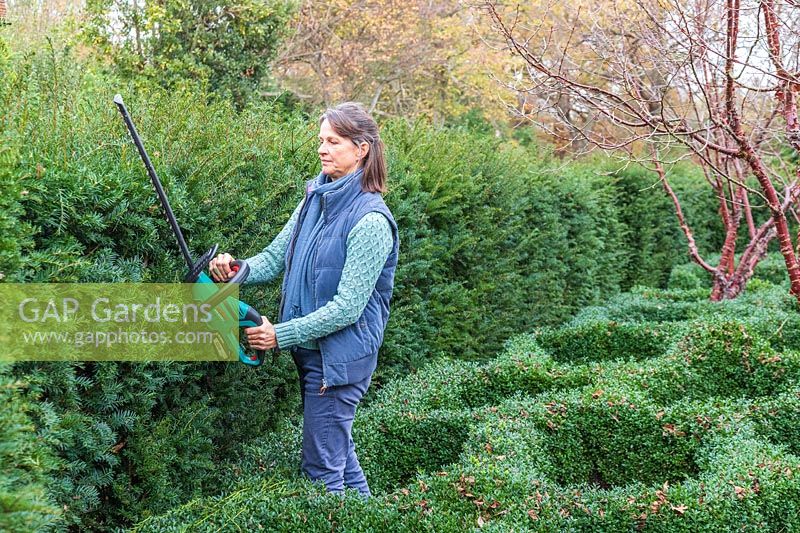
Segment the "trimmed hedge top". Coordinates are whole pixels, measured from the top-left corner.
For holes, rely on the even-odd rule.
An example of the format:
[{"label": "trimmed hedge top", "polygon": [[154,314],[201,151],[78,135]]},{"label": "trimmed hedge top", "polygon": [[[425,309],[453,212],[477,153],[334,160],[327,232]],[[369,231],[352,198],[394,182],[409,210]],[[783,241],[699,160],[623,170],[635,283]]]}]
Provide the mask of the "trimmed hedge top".
[{"label": "trimmed hedge top", "polygon": [[[136,531],[179,530],[192,522],[204,529],[236,529],[370,531],[462,531],[467,528],[495,531],[654,531],[791,530],[800,527],[800,405],[800,352],[777,349],[776,337],[764,338],[751,313],[739,321],[721,314],[720,318],[637,323],[582,319],[560,329],[545,329],[509,340],[503,354],[485,364],[445,361],[387,385],[357,417],[354,432],[359,457],[375,496],[366,502],[349,491],[344,499],[324,494],[323,489],[298,476],[298,458],[286,454],[287,447],[298,447],[299,425],[275,441],[252,447],[232,464],[248,465],[245,477],[229,476],[227,490],[218,498],[204,499],[138,525]],[[686,294],[655,293],[630,298],[651,298],[666,309],[690,302]],[[272,468],[253,474],[254,457]]]}]

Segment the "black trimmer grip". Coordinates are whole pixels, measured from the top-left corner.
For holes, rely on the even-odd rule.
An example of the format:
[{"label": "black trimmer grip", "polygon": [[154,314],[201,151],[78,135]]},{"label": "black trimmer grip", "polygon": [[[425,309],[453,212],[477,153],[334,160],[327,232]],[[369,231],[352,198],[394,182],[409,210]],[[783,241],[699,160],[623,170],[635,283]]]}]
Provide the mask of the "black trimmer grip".
[{"label": "black trimmer grip", "polygon": [[213,308],[230,296],[234,289],[236,284],[240,284],[246,280],[249,274],[249,265],[243,260],[236,260],[231,263],[231,267],[235,273],[234,277],[227,281],[219,291],[206,302]]},{"label": "black trimmer grip", "polygon": [[[253,307],[249,306],[243,318],[240,319],[240,325],[247,327],[255,327],[263,324],[262,316]],[[255,354],[245,356],[249,358],[253,365],[257,366],[263,363],[265,355],[265,350],[255,350]]]},{"label": "black trimmer grip", "polygon": [[231,262],[231,268],[235,273],[234,277],[227,281],[226,283],[241,283],[245,281],[248,277],[250,268],[246,261],[242,260],[235,260]]}]

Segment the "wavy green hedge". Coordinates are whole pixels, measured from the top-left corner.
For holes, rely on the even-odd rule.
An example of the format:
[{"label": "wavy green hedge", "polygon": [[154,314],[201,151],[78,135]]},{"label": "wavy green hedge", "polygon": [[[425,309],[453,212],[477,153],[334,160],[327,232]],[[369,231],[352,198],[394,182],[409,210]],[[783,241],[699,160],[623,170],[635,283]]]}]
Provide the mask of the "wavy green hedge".
[{"label": "wavy green hedge", "polygon": [[[800,415],[800,351],[777,349],[748,322],[721,316],[716,319],[652,322],[622,328],[613,323],[592,322],[515,337],[498,358],[485,364],[444,361],[381,389],[376,399],[358,412],[353,435],[375,497],[364,503],[354,492],[341,500],[299,476],[299,425],[288,426],[264,445],[254,443],[229,465],[220,496],[200,499],[170,513],[141,522],[134,531],[177,531],[191,524],[203,531],[264,528],[279,531],[462,531],[466,529],[498,531],[666,531],[793,530],[800,527]],[[647,294],[666,308],[692,302],[691,292],[652,291]],[[570,357],[564,340],[576,334],[600,336],[591,350],[587,339],[571,345],[577,356]],[[780,302],[781,288],[762,293],[761,297]],[[656,350],[645,339],[664,339],[663,349]],[[643,354],[635,355],[634,343],[641,342]]]}]

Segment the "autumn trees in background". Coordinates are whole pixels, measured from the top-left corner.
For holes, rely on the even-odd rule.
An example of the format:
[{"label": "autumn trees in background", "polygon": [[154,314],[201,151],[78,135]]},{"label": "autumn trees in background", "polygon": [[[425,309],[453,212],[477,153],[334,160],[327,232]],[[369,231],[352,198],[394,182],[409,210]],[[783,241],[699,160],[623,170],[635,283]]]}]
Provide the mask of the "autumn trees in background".
[{"label": "autumn trees in background", "polygon": [[[691,258],[713,276],[712,300],[733,298],[740,294],[771,241],[776,238],[789,275],[792,293],[800,299],[800,235],[791,235],[787,217],[800,221],[800,168],[798,164],[800,141],[796,99],[800,88],[800,8],[795,1],[638,0],[628,3],[571,2],[566,5],[534,3],[521,8],[485,1],[483,11],[493,24],[492,34],[502,36],[508,48],[525,66],[505,82],[530,104],[523,113],[566,147],[579,151],[598,148],[650,167],[673,202],[677,219],[687,239]],[[668,180],[669,164],[687,158],[698,165],[719,200],[719,213],[726,233],[718,265],[710,264],[695,246],[692,229],[682,213],[681,205]],[[754,208],[764,206],[770,215],[760,224],[755,219]],[[736,243],[741,232],[750,237],[737,259]]]},{"label": "autumn trees in background", "polygon": [[[69,19],[81,42],[100,53],[123,76],[148,78],[167,87],[203,83],[212,93],[231,97],[241,108],[253,101],[283,99],[311,110],[346,100],[360,100],[378,117],[424,118],[438,125],[451,125],[474,112],[498,131],[535,126],[539,141],[552,145],[556,156],[578,156],[598,148],[649,168],[674,206],[677,221],[687,239],[689,256],[713,278],[712,300],[736,298],[772,243],[777,243],[786,265],[793,293],[800,299],[800,235],[793,235],[792,224],[800,222],[800,133],[796,100],[800,85],[800,7],[796,0],[648,0],[557,3],[551,0],[501,3],[489,0],[89,0],[82,8],[60,0],[48,3],[19,0],[11,3],[10,12],[24,35],[41,34],[53,21]],[[693,161],[716,196],[724,236],[718,261],[695,245],[695,233],[669,180],[673,162]]]},{"label": "autumn trees in background", "polygon": [[285,85],[294,89],[304,98],[315,103],[327,104],[348,99],[361,100],[377,115],[407,116],[424,115],[439,123],[470,108],[482,108],[498,119],[503,113],[497,95],[497,86],[488,73],[501,73],[509,55],[484,48],[473,26],[481,20],[464,2],[457,0],[423,1],[391,0],[304,0],[296,16],[292,35],[286,41],[275,63],[275,71]]},{"label": "autumn trees in background", "polygon": [[148,76],[168,85],[204,80],[213,92],[232,95],[240,105],[254,98],[273,98],[287,93],[307,106],[323,106],[346,100],[363,101],[376,116],[424,116],[441,125],[453,117],[478,107],[497,120],[505,118],[495,82],[487,73],[502,75],[509,56],[483,48],[473,26],[480,21],[476,13],[460,0],[420,1],[392,0],[191,0],[90,0],[82,17],[82,35],[94,47],[98,46],[125,73]]}]

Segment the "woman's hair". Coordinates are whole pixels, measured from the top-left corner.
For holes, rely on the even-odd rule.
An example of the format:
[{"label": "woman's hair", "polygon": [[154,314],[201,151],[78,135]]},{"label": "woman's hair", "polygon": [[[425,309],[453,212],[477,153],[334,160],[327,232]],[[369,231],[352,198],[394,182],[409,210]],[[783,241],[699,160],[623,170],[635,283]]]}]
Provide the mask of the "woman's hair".
[{"label": "woman's hair", "polygon": [[353,102],[345,102],[326,110],[321,116],[319,122],[320,124],[327,119],[331,127],[338,135],[350,139],[354,144],[359,145],[363,142],[367,142],[370,148],[363,163],[362,190],[366,192],[386,193],[387,169],[385,160],[383,143],[379,135],[378,126],[361,103]]}]

